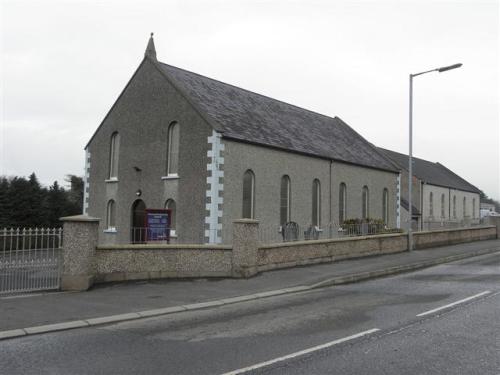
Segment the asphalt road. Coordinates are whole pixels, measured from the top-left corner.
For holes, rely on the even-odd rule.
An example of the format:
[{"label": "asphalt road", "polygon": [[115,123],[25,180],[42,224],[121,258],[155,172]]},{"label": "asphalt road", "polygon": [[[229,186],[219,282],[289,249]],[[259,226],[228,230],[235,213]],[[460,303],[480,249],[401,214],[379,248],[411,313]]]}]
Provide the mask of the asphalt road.
[{"label": "asphalt road", "polygon": [[241,373],[296,374],[500,374],[500,253],[429,268],[425,270],[361,283],[334,287],[293,295],[289,295],[200,311],[141,320],[94,328],[89,328],[14,339],[0,342],[0,374],[221,374],[240,369],[258,368]]}]

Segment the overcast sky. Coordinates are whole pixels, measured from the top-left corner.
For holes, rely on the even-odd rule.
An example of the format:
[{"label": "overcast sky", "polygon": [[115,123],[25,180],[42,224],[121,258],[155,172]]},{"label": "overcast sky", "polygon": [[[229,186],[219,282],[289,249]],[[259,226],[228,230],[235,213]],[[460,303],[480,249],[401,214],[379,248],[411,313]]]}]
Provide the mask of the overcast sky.
[{"label": "overcast sky", "polygon": [[408,74],[460,62],[465,65],[460,69],[424,75],[414,79],[414,155],[425,159],[440,162],[495,198],[500,199],[499,64],[499,1],[234,1],[1,1],[1,90],[0,175],[28,175],[34,171],[45,185],[64,178],[65,174],[83,175],[84,155],[83,148],[141,61],[150,32],[154,30],[158,60],[331,116],[338,116],[375,145],[401,152],[408,151]]}]

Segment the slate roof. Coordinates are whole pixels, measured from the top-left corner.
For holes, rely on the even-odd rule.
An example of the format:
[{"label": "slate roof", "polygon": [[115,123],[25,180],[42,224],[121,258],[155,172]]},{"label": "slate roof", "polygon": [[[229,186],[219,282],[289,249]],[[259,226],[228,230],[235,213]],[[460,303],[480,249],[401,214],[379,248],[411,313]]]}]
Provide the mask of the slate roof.
[{"label": "slate roof", "polygon": [[[405,199],[402,197],[400,198],[401,206],[407,211],[409,211],[409,202]],[[412,206],[412,215],[420,215],[420,210],[419,212],[418,208],[413,205]]]},{"label": "slate roof", "polygon": [[[441,164],[432,162],[422,159],[413,157],[413,175],[425,182],[429,184],[471,192],[480,193],[480,190]],[[408,170],[408,155],[403,154],[385,149],[379,148],[379,150],[389,157],[397,165],[402,169]]]},{"label": "slate roof", "polygon": [[194,73],[159,62],[158,66],[167,78],[205,118],[215,130],[221,132],[223,137],[239,141],[272,147],[328,159],[395,172],[400,171],[387,157],[339,118],[326,116],[252,92]]}]

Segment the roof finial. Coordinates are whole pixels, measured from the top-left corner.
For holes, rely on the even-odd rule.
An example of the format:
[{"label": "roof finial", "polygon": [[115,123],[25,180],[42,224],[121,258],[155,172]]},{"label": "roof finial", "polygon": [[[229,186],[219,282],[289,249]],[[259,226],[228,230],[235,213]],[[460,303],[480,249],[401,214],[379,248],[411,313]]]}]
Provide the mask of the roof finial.
[{"label": "roof finial", "polygon": [[145,56],[151,58],[152,60],[157,61],[156,52],[153,37],[154,32],[151,32],[151,35],[149,39],[145,53]]}]

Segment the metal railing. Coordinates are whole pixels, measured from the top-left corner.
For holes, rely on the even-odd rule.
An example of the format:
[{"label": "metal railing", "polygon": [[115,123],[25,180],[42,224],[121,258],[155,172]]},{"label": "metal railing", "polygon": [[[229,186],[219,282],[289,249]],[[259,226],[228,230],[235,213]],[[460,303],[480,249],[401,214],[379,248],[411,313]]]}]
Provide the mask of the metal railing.
[{"label": "metal railing", "polygon": [[259,240],[261,244],[266,244],[295,241],[330,239],[359,236],[363,236],[380,234],[397,233],[401,232],[401,229],[391,228],[384,224],[372,223],[346,224],[330,223],[321,227],[316,227],[311,225],[303,226],[294,223],[294,225],[276,226],[266,227],[262,225],[259,229]]},{"label": "metal railing", "polygon": [[427,231],[443,229],[453,229],[466,228],[478,226],[485,225],[485,220],[477,218],[463,218],[465,219],[447,220],[441,220],[437,219],[433,220],[424,220],[422,223],[422,227],[417,229],[416,231]]},{"label": "metal railing", "polygon": [[[131,230],[131,234],[130,243],[135,244],[197,244],[218,243],[222,243],[222,230],[203,230],[203,232],[193,230],[181,231],[177,231],[173,229],[154,229],[143,227],[133,227]],[[169,231],[169,237],[167,234]]]},{"label": "metal railing", "polygon": [[62,228],[2,228],[0,232],[0,294],[58,289],[60,285],[60,278],[62,263],[61,259],[62,237]]}]

